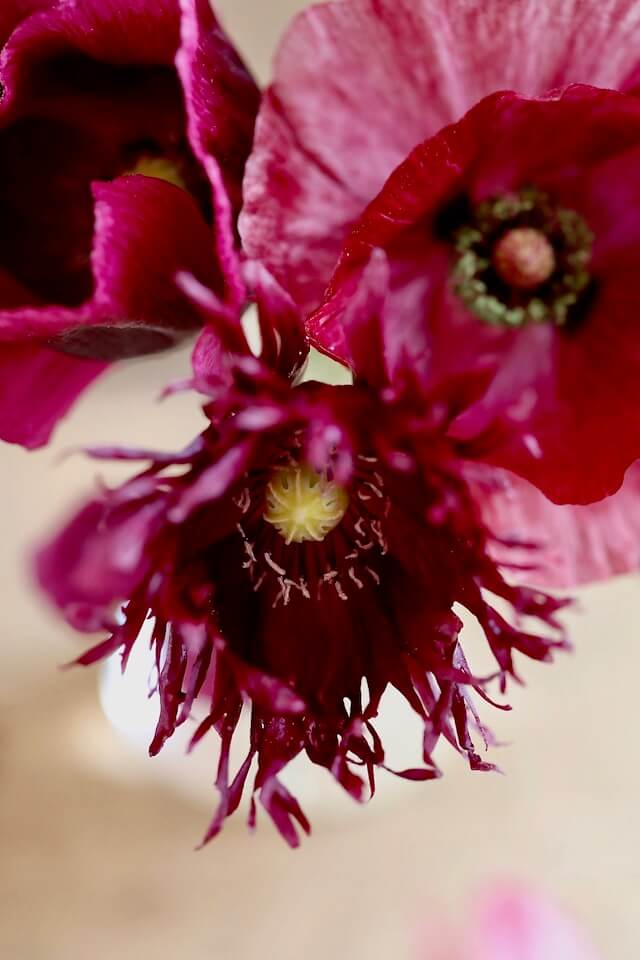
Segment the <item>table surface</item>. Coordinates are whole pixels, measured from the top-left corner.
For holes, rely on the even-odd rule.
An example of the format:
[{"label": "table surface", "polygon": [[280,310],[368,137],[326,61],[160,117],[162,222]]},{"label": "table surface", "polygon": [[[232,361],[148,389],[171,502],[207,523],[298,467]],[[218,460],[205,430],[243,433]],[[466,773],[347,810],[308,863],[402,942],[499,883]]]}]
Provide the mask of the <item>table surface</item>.
[{"label": "table surface", "polygon": [[[96,696],[96,671],[61,672],[56,668],[77,650],[77,638],[55,621],[31,589],[25,567],[29,548],[88,488],[98,471],[80,455],[61,460],[61,452],[87,441],[143,442],[169,448],[181,444],[199,428],[200,416],[192,397],[154,403],[162,386],[187,370],[188,354],[183,351],[113,370],[80,404],[47,450],[31,454],[7,446],[0,450],[4,510],[0,556],[3,640],[0,656],[0,955],[15,960],[58,960],[168,958],[249,960],[340,957],[375,960],[409,956],[412,933],[423,917],[447,909],[456,922],[464,922],[467,899],[491,877],[515,876],[547,888],[581,920],[606,959],[635,960],[640,950],[639,773],[635,738],[638,586],[634,576],[581,592],[580,610],[571,617],[575,652],[561,657],[553,667],[525,664],[526,688],[513,692],[514,713],[491,718],[501,738],[513,744],[498,751],[505,776],[472,774],[454,757],[446,760],[447,776],[436,784],[408,785],[393,802],[376,804],[334,820],[319,819],[312,837],[295,853],[285,847],[264,817],[255,836],[237,819],[206,851],[193,852],[214,802],[190,796],[153,776],[149,759],[136,760],[104,719]],[[264,78],[272,48],[286,17],[303,4],[228,0],[219,4],[227,24]],[[124,474],[120,467],[99,470],[111,480]]]}]

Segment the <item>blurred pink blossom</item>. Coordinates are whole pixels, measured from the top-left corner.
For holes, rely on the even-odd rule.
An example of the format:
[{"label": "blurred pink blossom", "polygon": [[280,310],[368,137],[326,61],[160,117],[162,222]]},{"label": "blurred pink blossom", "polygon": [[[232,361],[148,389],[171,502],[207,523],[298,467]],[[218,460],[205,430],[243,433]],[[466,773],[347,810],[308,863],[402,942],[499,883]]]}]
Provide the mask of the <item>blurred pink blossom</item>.
[{"label": "blurred pink blossom", "polygon": [[552,900],[516,884],[505,884],[491,888],[478,898],[472,909],[469,923],[455,927],[435,919],[423,925],[415,955],[418,960],[598,960],[598,956],[578,926]]}]

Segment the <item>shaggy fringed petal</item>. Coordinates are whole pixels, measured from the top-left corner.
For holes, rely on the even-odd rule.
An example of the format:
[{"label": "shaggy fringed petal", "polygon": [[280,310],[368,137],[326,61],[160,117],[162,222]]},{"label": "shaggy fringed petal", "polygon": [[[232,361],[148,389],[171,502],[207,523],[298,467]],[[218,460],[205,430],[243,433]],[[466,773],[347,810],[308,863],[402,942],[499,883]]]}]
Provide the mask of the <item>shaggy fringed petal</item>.
[{"label": "shaggy fringed petal", "polygon": [[[182,287],[210,324],[202,340],[198,386],[208,392],[209,429],[189,448],[176,456],[122,450],[119,457],[148,459],[149,467],[131,481],[91,502],[38,556],[38,581],[63,614],[79,629],[90,630],[123,612],[106,639],[80,659],[87,664],[119,651],[125,662],[148,617],[154,621],[152,640],[158,671],[159,720],[150,750],[155,754],[178,725],[203,708],[193,742],[215,728],[221,741],[217,782],[221,801],[204,838],[210,840],[236,808],[252,773],[250,824],[256,823],[256,796],[288,843],[295,846],[310,824],[285,785],[287,764],[300,753],[329,771],[354,799],[363,800],[374,790],[376,769],[390,769],[374,722],[385,690],[393,685],[424,722],[423,765],[398,774],[411,780],[429,780],[441,775],[432,753],[441,738],[450,742],[476,770],[493,769],[480,752],[491,739],[478,717],[471,694],[488,700],[495,682],[503,691],[518,654],[544,661],[566,643],[556,614],[566,603],[506,582],[489,554],[487,535],[446,432],[453,410],[445,395],[427,400],[409,365],[396,361],[395,385],[334,387],[312,382],[293,386],[303,350],[294,350],[296,315],[290,300],[261,266],[248,265],[247,274],[260,315],[263,351],[259,358],[250,353],[240,327],[197,282],[183,277]],[[482,626],[497,668],[493,677],[475,676],[462,650],[456,602],[466,608]],[[328,521],[319,534],[312,525],[302,539],[286,539],[273,511],[284,521],[301,483]],[[230,745],[238,727],[243,701],[250,703],[250,735],[245,760],[235,772],[229,765]],[[372,349],[386,337],[381,328]],[[375,318],[376,297],[367,302]]]},{"label": "shaggy fringed petal", "polygon": [[[241,282],[234,236],[240,186],[258,104],[258,91],[207,5],[199,0],[33,2],[16,6],[16,16],[7,14],[8,34],[0,62],[0,200],[4,217],[0,234],[0,268],[7,280],[0,289],[0,342],[46,345],[54,341],[57,349],[96,360],[113,360],[166,348],[199,327],[197,314],[176,291],[174,276],[185,269],[215,290],[219,299],[237,309]],[[28,445],[47,432],[36,427]]]},{"label": "shaggy fringed petal", "polygon": [[[639,188],[640,105],[635,97],[578,85],[545,99],[529,100],[507,92],[485,99],[459,122],[417,147],[390,178],[353,228],[329,288],[326,302],[309,321],[310,334],[323,349],[349,361],[344,334],[345,310],[374,249],[383,249],[389,261],[390,287],[387,309],[395,315],[398,349],[414,352],[420,375],[428,382],[485,371],[493,374],[487,393],[459,417],[453,430],[470,455],[509,469],[536,484],[554,502],[588,503],[615,492],[626,470],[640,452],[640,355],[634,320],[640,247],[636,223],[619,211],[634,209]],[[533,185],[552,197],[556,206],[577,212],[595,236],[588,266],[590,285],[565,327],[548,320],[517,327],[486,322],[466,307],[454,290],[454,268],[459,258],[447,227],[461,199],[473,207],[494,197],[508,196]]]},{"label": "shaggy fringed petal", "polygon": [[547,4],[529,0],[462,0],[453,5],[440,0],[354,0],[319,4],[301,13],[284,37],[276,59],[273,84],[264,99],[257,128],[256,147],[247,171],[242,234],[250,255],[263,260],[305,309],[312,309],[322,293],[349,225],[382,186],[386,178],[416,144],[453,122],[481,98],[503,88],[534,96],[573,81],[626,90],[637,86],[639,57],[631,39],[640,29],[640,14],[633,0],[563,0]]}]

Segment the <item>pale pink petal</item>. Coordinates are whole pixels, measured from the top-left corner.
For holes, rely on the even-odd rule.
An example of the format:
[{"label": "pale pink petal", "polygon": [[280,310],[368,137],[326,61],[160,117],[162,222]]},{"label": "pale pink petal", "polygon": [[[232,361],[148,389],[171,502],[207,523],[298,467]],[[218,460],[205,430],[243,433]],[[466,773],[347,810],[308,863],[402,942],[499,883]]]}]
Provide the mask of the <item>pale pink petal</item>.
[{"label": "pale pink petal", "polygon": [[498,544],[493,547],[494,556],[499,562],[520,564],[525,568],[521,571],[513,569],[509,578],[540,586],[563,587],[607,579],[612,576],[640,568],[640,461],[628,470],[622,487],[617,493],[599,502],[588,505],[558,505],[553,503],[531,484],[507,471],[475,464],[468,466],[468,478],[486,524],[493,535],[512,544],[523,543],[522,549],[507,548]]}]

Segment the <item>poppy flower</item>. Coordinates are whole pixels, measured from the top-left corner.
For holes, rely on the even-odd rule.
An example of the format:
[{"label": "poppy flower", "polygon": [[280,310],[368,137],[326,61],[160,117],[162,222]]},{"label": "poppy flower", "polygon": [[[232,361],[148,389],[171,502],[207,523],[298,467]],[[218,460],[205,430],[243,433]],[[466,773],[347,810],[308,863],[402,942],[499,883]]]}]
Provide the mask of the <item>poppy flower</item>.
[{"label": "poppy flower", "polygon": [[222,302],[233,302],[240,287],[233,254],[234,224],[240,202],[240,185],[260,95],[205,0],[7,0],[0,15],[0,90],[0,431],[0,437],[32,448],[46,442],[56,421],[109,361],[166,348],[199,327],[198,317],[177,293],[173,276],[185,268],[213,287]]},{"label": "poppy flower", "polygon": [[[545,661],[566,642],[556,614],[566,604],[537,590],[508,585],[487,551],[487,537],[446,431],[457,400],[453,387],[428,398],[408,362],[382,347],[391,334],[380,318],[375,290],[364,285],[360,302],[362,325],[348,327],[351,349],[369,376],[344,387],[298,380],[306,349],[295,305],[263,267],[246,266],[260,312],[261,354],[251,354],[237,319],[221,316],[216,298],[193,277],[180,281],[208,324],[195,353],[196,382],[207,395],[208,429],[180,454],[108,450],[96,455],[150,461],[146,469],[123,486],[89,502],[39,555],[36,568],[40,584],[67,619],[80,630],[108,629],[108,638],[79,659],[86,665],[120,650],[124,664],[148,617],[152,617],[160,714],[151,752],[155,753],[191,712],[197,697],[207,708],[193,742],[215,727],[222,741],[217,781],[221,801],[204,839],[211,839],[237,807],[255,760],[250,822],[256,821],[256,794],[287,841],[294,846],[309,823],[279,774],[298,753],[328,770],[356,800],[374,789],[376,768],[390,768],[374,720],[386,688],[395,687],[424,722],[423,766],[396,772],[415,781],[440,776],[432,751],[442,737],[464,754],[474,770],[490,769],[473,740],[490,741],[473,704],[472,693],[489,700],[491,686],[515,675],[514,653]],[[496,664],[492,677],[475,676],[463,653],[455,604],[465,607],[479,621]],[[237,771],[230,771],[229,750],[245,699],[252,709],[246,758]]]},{"label": "poppy flower", "polygon": [[310,331],[327,349],[343,356],[341,316],[356,274],[364,269],[373,248],[386,251],[391,278],[389,309],[395,311],[398,335],[430,381],[483,368],[494,373],[487,391],[452,427],[456,436],[472,455],[524,476],[557,503],[590,503],[616,491],[640,450],[640,348],[635,321],[638,304],[636,277],[640,259],[640,235],[634,222],[640,154],[640,100],[617,92],[575,85],[544,98],[529,99],[508,92],[487,97],[459,121],[417,147],[392,175],[362,216],[347,241],[324,305],[310,320]]}]

